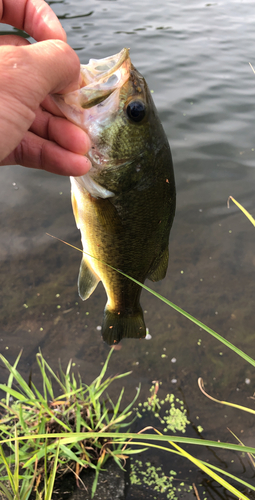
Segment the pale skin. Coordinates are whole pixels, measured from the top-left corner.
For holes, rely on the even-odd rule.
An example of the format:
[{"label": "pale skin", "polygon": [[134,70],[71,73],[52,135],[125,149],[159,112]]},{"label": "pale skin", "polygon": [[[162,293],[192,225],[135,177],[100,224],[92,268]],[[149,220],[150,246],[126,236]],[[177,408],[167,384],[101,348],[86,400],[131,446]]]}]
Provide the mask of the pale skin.
[{"label": "pale skin", "polygon": [[24,31],[33,37],[38,43],[30,44],[24,38],[14,35],[0,35],[0,166],[18,164],[32,168],[43,169],[56,174],[77,176],[85,174],[91,166],[89,160],[84,156],[90,148],[90,141],[86,133],[75,125],[66,120],[50,99],[49,94],[70,92],[79,88],[80,78],[80,63],[77,55],[66,42],[66,35],[60,23],[51,8],[42,0],[0,0],[0,22],[8,24]]}]

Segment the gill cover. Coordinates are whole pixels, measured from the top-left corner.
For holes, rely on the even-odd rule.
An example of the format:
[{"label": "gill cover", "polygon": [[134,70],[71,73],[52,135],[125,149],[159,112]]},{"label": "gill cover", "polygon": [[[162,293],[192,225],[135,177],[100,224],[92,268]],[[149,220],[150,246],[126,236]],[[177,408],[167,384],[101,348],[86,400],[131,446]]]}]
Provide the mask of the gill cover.
[{"label": "gill cover", "polygon": [[91,160],[92,168],[90,172],[78,178],[71,178],[73,190],[76,181],[82,186],[93,196],[99,198],[106,198],[114,196],[113,192],[105,188],[96,182],[93,178],[94,169],[103,168],[108,159],[106,155],[102,156],[98,151],[97,146],[97,140],[100,135],[100,130],[117,110],[119,105],[119,91],[128,79],[130,75],[131,63],[128,49],[124,48],[121,52],[112,56],[102,59],[91,59],[87,65],[81,65],[82,84],[81,88],[73,92],[63,95],[56,94],[51,97],[66,117],[71,121],[87,132],[91,140],[92,146],[87,156]]}]

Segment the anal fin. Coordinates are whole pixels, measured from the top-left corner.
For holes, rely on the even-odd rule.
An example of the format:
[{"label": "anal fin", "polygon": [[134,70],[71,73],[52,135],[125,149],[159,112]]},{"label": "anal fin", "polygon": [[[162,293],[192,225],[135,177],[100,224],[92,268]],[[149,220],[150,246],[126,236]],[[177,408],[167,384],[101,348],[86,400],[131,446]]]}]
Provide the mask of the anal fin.
[{"label": "anal fin", "polygon": [[154,264],[150,270],[147,276],[147,278],[154,282],[157,281],[164,279],[164,278],[166,274],[168,265],[169,253],[168,246],[161,255],[159,259],[156,259],[155,263]]},{"label": "anal fin", "polygon": [[88,299],[95,289],[97,285],[100,280],[88,266],[84,258],[82,258],[78,279],[78,290],[80,297],[84,300]]}]

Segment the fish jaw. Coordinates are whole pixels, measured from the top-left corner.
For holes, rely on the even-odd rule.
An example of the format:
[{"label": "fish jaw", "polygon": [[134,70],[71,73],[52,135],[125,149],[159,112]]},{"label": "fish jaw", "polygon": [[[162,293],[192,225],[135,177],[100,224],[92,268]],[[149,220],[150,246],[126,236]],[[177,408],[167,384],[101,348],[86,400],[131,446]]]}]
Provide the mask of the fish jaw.
[{"label": "fish jaw", "polygon": [[121,52],[113,56],[101,60],[91,59],[87,65],[81,65],[80,70],[82,78],[82,87],[73,92],[62,95],[58,94],[52,95],[52,99],[67,118],[75,123],[89,133],[90,125],[91,121],[96,119],[98,114],[97,105],[104,101],[114,92],[114,99],[110,100],[103,116],[109,114],[109,108],[114,114],[116,106],[118,106],[118,91],[130,77],[131,63],[128,49],[123,48]]},{"label": "fish jaw", "polygon": [[118,113],[120,98],[120,91],[123,86],[129,79],[132,66],[129,55],[129,50],[124,48],[119,53],[104,59],[91,59],[87,65],[81,65],[82,87],[73,92],[63,95],[55,94],[51,96],[54,102],[68,119],[87,132],[90,138],[92,146],[87,155],[91,162],[92,168],[89,173],[90,178],[94,176],[101,170],[108,166],[111,162],[108,146],[102,147],[102,144],[98,145],[100,138],[105,127],[110,126],[114,117]]},{"label": "fish jaw", "polygon": [[[120,84],[120,81],[122,80],[121,86],[125,80],[129,77],[131,63],[129,55],[129,49],[125,48],[118,53],[114,55],[101,59],[90,59],[88,65],[81,65],[81,75],[83,79],[82,87],[91,85],[94,86],[96,81],[109,87],[109,82],[112,86],[113,82],[112,79],[110,83],[109,80],[113,75],[117,77],[121,76],[121,79],[120,79],[115,78],[115,85]],[[120,74],[116,74],[118,70],[120,70]]]}]

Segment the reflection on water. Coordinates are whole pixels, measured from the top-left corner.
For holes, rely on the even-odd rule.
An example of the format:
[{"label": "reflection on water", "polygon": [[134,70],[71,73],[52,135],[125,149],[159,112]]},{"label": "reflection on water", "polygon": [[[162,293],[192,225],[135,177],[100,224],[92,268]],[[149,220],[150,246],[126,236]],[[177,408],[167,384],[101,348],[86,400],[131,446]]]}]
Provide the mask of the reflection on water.
[{"label": "reflection on water", "polygon": [[[85,5],[78,1],[52,3],[54,10],[62,19],[71,45],[78,49],[81,62],[114,54],[124,47],[130,47],[132,59],[149,84],[172,149],[177,187],[177,212],[170,239],[170,262],[167,278],[152,287],[201,320],[254,357],[254,288],[255,268],[253,228],[235,206],[226,209],[227,196],[232,195],[254,214],[255,146],[253,121],[255,78],[247,62],[254,63],[254,37],[252,3],[247,0],[208,4],[203,1],[154,3],[146,0],[146,4],[134,2],[88,0]],[[48,361],[56,368],[60,357],[64,366],[71,356],[76,367],[88,383],[96,377],[108,351],[100,336],[101,313],[105,302],[105,295],[101,284],[87,302],[82,303],[78,297],[76,280],[81,254],[45,236],[46,232],[80,246],[79,237],[71,210],[69,181],[46,173],[30,171],[19,167],[1,168],[0,198],[1,220],[0,249],[1,282],[0,337],[1,350],[12,363],[22,347],[23,354],[19,369],[28,376],[31,366],[37,381],[35,354],[40,346]],[[197,437],[197,425],[203,426],[203,438],[235,442],[227,429],[231,429],[245,444],[255,445],[252,427],[254,419],[237,411],[209,401],[198,391],[197,378],[202,375],[208,392],[216,398],[254,407],[254,376],[250,366],[212,338],[145,291],[141,302],[152,339],[147,341],[123,340],[121,350],[114,352],[109,369],[111,373],[133,370],[125,381],[126,402],[132,398],[138,383],[142,383],[142,401],[147,397],[152,380],[160,380],[162,399],[170,390],[186,402],[191,423],[188,433]],[[165,471],[176,470],[180,479],[198,484],[203,480],[204,487],[199,490],[202,499],[233,498],[213,483],[206,483],[204,476],[193,467],[179,459],[153,454],[156,465],[164,462]],[[247,459],[236,454],[192,449],[201,458],[227,468],[231,462],[231,472],[241,474],[251,482],[254,473]],[[5,371],[0,367],[1,379],[6,377]]]}]

